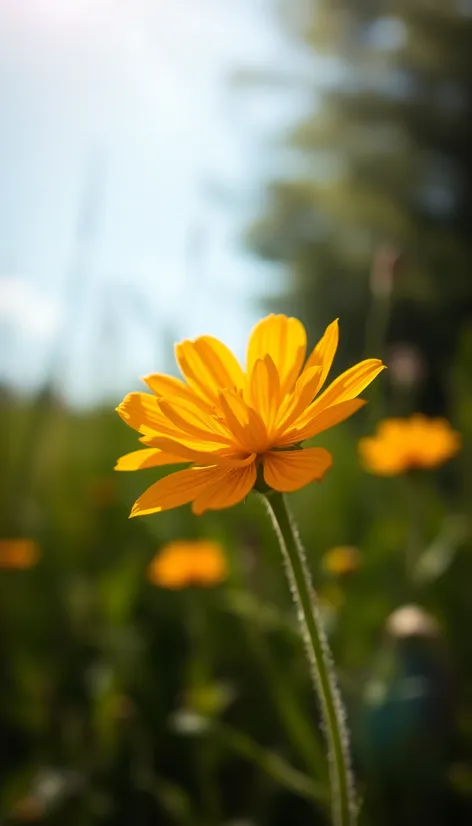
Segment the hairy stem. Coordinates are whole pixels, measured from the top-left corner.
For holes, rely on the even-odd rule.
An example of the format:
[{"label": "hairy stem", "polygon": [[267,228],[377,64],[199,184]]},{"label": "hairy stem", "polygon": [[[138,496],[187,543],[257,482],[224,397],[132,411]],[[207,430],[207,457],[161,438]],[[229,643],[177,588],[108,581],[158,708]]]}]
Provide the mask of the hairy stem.
[{"label": "hairy stem", "polygon": [[331,787],[332,819],[334,826],[354,826],[356,819],[356,808],[350,766],[348,735],[345,722],[345,715],[336,681],[331,657],[317,606],[317,599],[313,588],[304,550],[282,494],[275,493],[264,497],[280,543],[290,587],[296,606],[315,688],[319,700],[328,748]]}]

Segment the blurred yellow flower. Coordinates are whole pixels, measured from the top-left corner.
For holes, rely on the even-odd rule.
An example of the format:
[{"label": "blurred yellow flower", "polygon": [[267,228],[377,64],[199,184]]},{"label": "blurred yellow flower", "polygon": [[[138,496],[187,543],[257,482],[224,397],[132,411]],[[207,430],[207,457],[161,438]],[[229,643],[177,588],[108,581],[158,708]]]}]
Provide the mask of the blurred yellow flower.
[{"label": "blurred yellow flower", "polygon": [[339,423],[357,411],[365,402],[356,398],[385,367],[379,359],[368,359],[347,370],[322,391],[338,346],[338,322],[331,323],[305,363],[307,341],[304,327],[297,319],[279,315],[271,315],[257,323],[249,339],[245,371],[227,347],[215,338],[204,336],[192,341],[184,341],[176,346],[176,358],[185,381],[159,374],[147,376],[144,380],[154,395],[134,392],[128,395],[116,410],[124,421],[141,434],[140,441],[147,447],[119,458],[116,470],[133,470],[190,462],[191,467],[172,474],[153,484],[134,504],[131,517],[163,511],[191,502],[194,514],[230,507],[244,499],[257,483],[280,492],[293,491],[322,478],[333,462],[330,453],[319,446],[299,449],[304,441]]},{"label": "blurred yellow flower", "polygon": [[420,468],[435,468],[455,455],[461,448],[461,437],[446,420],[441,418],[429,419],[421,414],[415,414],[408,418],[402,419],[398,418],[386,419],[379,424],[377,434],[372,437],[361,439],[359,443],[359,450],[362,462],[366,470],[379,475],[392,476]]},{"label": "blurred yellow flower", "polygon": [[358,549],[353,546],[336,546],[327,551],[322,558],[322,566],[325,571],[336,576],[352,573],[360,568],[362,564],[362,558]]},{"label": "blurred yellow flower", "polygon": [[28,795],[17,802],[13,808],[13,816],[15,821],[28,822],[36,822],[42,820],[45,814],[45,807],[43,802],[37,797],[33,795]]},{"label": "blurred yellow flower", "polygon": [[228,571],[227,562],[221,546],[216,542],[208,540],[176,540],[165,546],[154,558],[148,567],[148,578],[153,584],[170,589],[180,589],[191,586],[209,587],[217,584],[226,578]]},{"label": "blurred yellow flower", "polygon": [[13,569],[26,569],[32,567],[38,562],[40,554],[39,549],[39,545],[34,540],[23,538],[18,538],[14,539],[0,539],[0,568]]}]

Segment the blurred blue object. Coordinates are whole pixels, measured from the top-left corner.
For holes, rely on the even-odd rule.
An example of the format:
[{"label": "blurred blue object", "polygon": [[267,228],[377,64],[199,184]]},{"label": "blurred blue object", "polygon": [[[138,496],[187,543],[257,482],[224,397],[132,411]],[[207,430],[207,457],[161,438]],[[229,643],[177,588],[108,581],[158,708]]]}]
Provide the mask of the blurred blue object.
[{"label": "blurred blue object", "polygon": [[385,639],[372,665],[370,677],[366,683],[354,737],[361,769],[369,788],[369,795],[375,798],[384,815],[389,812],[392,824],[444,823],[439,814],[447,796],[444,780],[450,752],[454,706],[453,674],[445,642],[437,621],[417,605],[405,605],[391,614],[387,621]]}]

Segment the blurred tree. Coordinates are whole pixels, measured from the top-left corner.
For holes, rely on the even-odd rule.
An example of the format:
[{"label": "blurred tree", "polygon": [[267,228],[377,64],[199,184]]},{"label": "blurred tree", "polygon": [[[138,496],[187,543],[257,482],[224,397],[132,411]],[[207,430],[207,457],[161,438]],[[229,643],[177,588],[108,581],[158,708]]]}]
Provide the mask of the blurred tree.
[{"label": "blurred tree", "polygon": [[[396,279],[396,300],[388,331],[389,340],[410,340],[426,352],[430,377],[423,403],[431,412],[443,406],[441,376],[447,371],[460,323],[472,310],[472,243],[470,233],[472,217],[472,4],[466,0],[360,0],[356,4],[341,0],[281,0],[280,15],[287,32],[299,44],[301,56],[311,55],[322,67],[317,80],[294,80],[299,93],[308,93],[308,112],[281,140],[285,150],[290,149],[290,173],[287,169],[286,155],[282,156],[283,176],[269,184],[264,214],[251,225],[247,236],[250,247],[264,258],[287,263],[293,276],[288,296],[283,297],[283,309],[294,312],[317,331],[336,315],[343,317],[344,357],[362,349],[364,324],[368,321],[371,294],[379,285],[369,281],[370,265],[377,247],[387,244],[403,252],[401,267]],[[240,87],[275,85],[286,90],[288,80],[280,70],[275,74],[247,71],[235,78]]]}]

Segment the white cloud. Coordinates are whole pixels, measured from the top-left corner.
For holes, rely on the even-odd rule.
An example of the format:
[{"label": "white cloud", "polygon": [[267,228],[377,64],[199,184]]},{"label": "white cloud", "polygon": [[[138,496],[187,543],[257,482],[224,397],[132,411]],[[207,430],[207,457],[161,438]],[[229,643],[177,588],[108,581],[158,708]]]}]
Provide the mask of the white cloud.
[{"label": "white cloud", "polygon": [[57,299],[44,295],[37,286],[26,280],[13,276],[0,276],[0,322],[8,324],[19,336],[42,342],[51,339],[57,330],[63,314],[63,309],[61,304]]}]

